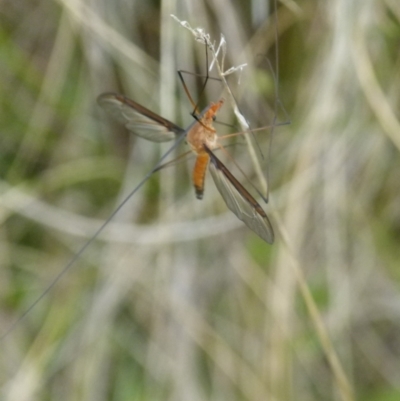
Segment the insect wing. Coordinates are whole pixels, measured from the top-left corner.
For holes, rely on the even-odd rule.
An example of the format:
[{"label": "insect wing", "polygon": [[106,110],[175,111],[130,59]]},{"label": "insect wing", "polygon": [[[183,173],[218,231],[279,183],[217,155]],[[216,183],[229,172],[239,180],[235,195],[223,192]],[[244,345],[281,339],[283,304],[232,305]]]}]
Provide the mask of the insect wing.
[{"label": "insect wing", "polygon": [[145,139],[155,142],[166,142],[174,139],[178,135],[184,133],[183,129],[130,99],[122,95],[111,93],[104,93],[98,97],[98,103],[116,120],[122,123],[131,132]]},{"label": "insect wing", "polygon": [[274,234],[272,226],[266,214],[259,204],[250,194],[236,179],[225,166],[210,150],[206,149],[211,157],[211,162],[209,168],[214,181],[228,208],[252,230],[268,243],[272,244],[274,241]]}]

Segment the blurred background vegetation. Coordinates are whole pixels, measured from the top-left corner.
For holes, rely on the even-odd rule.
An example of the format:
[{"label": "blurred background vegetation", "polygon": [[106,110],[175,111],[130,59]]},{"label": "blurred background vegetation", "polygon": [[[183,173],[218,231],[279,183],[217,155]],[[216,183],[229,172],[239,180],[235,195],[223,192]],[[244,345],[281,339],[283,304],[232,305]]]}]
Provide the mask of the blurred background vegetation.
[{"label": "blurred background vegetation", "polygon": [[[265,0],[237,1],[52,0],[18,1],[3,0],[0,4],[0,125],[1,129],[0,166],[0,325],[2,334],[22,315],[168,148],[132,137],[124,128],[107,118],[95,101],[103,91],[119,91],[184,127],[191,123],[191,108],[177,78],[177,69],[205,73],[204,47],[170,17],[170,13],[210,33],[218,44],[221,32],[227,40],[227,67],[248,62],[251,77],[230,78],[238,98],[254,126],[272,122],[277,93],[269,63],[274,66],[279,48],[279,98],[290,116],[291,124],[275,128],[270,156],[271,130],[256,135],[266,157],[261,166],[270,174],[271,203],[266,207],[277,233],[273,247],[263,242],[229,212],[208,176],[204,201],[196,201],[190,181],[191,163],[177,165],[154,175],[120,212],[72,268],[0,343],[1,400],[338,400],[391,401],[400,399],[400,157],[399,92],[400,82],[400,3],[395,0],[332,0],[328,2],[305,0],[282,0],[275,5]],[[233,151],[250,176],[254,177],[246,148],[239,145]],[[209,82],[202,102],[216,101],[221,94],[218,82]],[[187,82],[195,98],[199,84],[188,76]],[[280,106],[278,123],[288,119]],[[229,113],[220,119],[231,123]]]}]

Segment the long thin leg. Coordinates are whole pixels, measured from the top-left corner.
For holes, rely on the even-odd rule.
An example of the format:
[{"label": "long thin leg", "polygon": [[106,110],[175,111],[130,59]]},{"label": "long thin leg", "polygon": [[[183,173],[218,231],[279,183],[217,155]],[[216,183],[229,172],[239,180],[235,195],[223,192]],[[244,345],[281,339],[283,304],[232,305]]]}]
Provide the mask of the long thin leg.
[{"label": "long thin leg", "polygon": [[165,168],[171,167],[177,164],[186,161],[189,157],[187,156],[194,156],[193,152],[192,151],[188,151],[178,156],[174,159],[159,166],[154,169],[154,173],[155,172],[159,171]]},{"label": "long thin leg", "polygon": [[[205,46],[206,52],[206,72],[207,72],[206,76],[184,70],[178,70],[178,75],[180,79],[185,92],[189,100],[193,107],[193,110],[191,114],[196,120],[200,120],[198,118],[199,112],[198,108],[201,97],[205,90],[208,80],[214,80],[221,81],[221,78],[211,77],[209,75],[208,52],[207,44]],[[205,79],[200,92],[198,101],[196,103],[193,99],[188,89],[184,79],[183,74],[191,75],[196,77],[205,78]]]},{"label": "long thin leg", "polygon": [[163,162],[184,139],[185,135],[181,134],[172,145],[162,156],[154,168],[148,172],[136,186],[123,200],[94,233],[91,238],[84,243],[81,247],[62,268],[39,297],[37,297],[29,307],[0,335],[0,344],[14,329],[30,312],[55,286],[60,280],[80,258],[86,250],[99,236],[104,230],[107,225],[124,206],[161,166]]}]

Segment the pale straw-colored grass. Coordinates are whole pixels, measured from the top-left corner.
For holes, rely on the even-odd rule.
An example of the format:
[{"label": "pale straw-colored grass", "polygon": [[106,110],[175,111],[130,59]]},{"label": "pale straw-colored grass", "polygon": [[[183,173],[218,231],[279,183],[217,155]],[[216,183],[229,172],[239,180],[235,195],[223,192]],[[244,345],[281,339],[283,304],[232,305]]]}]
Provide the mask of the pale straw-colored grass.
[{"label": "pale straw-colored grass", "polygon": [[[394,400],[400,396],[399,195],[399,68],[400,8],[395,0],[361,2],[342,0],[319,2],[286,0],[278,3],[277,20],[274,5],[264,1],[162,1],[160,9],[145,1],[46,1],[1,3],[1,105],[0,260],[0,324],[2,334],[18,319],[171,145],[158,145],[134,138],[104,115],[96,104],[96,96],[105,91],[121,92],[183,127],[191,124],[191,107],[177,78],[177,69],[205,73],[205,47],[175,21],[170,14],[204,29],[218,45],[222,32],[227,42],[226,68],[247,63],[249,68],[228,77],[228,84],[241,111],[254,127],[275,122],[273,111],[278,102],[276,123],[293,122],[255,134],[266,159],[259,158],[261,171],[269,171],[270,203],[264,207],[272,220],[277,236],[274,246],[266,245],[228,211],[209,176],[203,201],[196,200],[190,183],[191,161],[161,171],[142,187],[48,294],[0,342],[0,399],[7,401],[40,400],[338,400]],[[249,177],[256,176],[249,152],[241,140],[238,146],[228,148]],[[217,81],[209,81],[200,107],[229,94]],[[279,93],[269,66],[275,67],[277,37],[279,52]],[[219,119],[232,123],[232,102],[227,101]],[[184,75],[194,98],[198,99],[196,79]],[[239,179],[243,178],[228,159],[223,159]],[[217,126],[223,132],[238,130]]]}]

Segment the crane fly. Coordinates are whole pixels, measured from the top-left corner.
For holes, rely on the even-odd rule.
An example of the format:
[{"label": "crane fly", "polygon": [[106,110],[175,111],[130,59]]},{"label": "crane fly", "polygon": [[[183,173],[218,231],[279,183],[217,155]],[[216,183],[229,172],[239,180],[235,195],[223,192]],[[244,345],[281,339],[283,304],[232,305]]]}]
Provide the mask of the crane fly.
[{"label": "crane fly", "polygon": [[[166,142],[175,140],[175,144],[166,151],[152,170],[147,173],[136,186],[122,201],[94,233],[69,260],[41,294],[0,336],[0,344],[15,328],[55,286],[67,272],[79,259],[89,247],[100,235],[109,223],[134,195],[145,184],[152,174],[180,158],[165,163],[166,159],[180,142],[185,138],[196,157],[192,178],[197,199],[202,199],[207,168],[209,168],[211,175],[218,190],[229,209],[242,221],[261,238],[271,245],[274,241],[274,234],[272,226],[264,210],[254,198],[243,186],[215,154],[216,149],[224,149],[218,140],[239,135],[238,133],[223,136],[219,138],[213,125],[216,115],[223,104],[223,100],[209,105],[203,113],[198,113],[197,107],[185,85],[182,73],[188,73],[197,77],[198,75],[180,69],[178,73],[184,87],[185,91],[194,108],[192,115],[196,119],[186,130],[123,95],[114,93],[103,93],[97,98],[98,103],[109,113],[135,135],[153,142]],[[206,63],[208,67],[208,57],[207,48],[211,47],[215,56],[218,56],[206,36],[202,39],[206,46]],[[201,92],[203,92],[208,79],[221,80],[208,76],[208,68]],[[252,131],[262,130],[266,127],[261,127]],[[275,78],[278,82],[278,71]],[[276,52],[276,60],[280,59]]]},{"label": "crane fly", "polygon": [[264,240],[270,244],[274,243],[274,234],[272,226],[264,210],[254,198],[233,175],[215,154],[214,150],[223,146],[218,143],[218,136],[213,125],[216,115],[223,104],[223,100],[211,104],[201,116],[197,118],[197,122],[185,130],[134,101],[120,94],[110,93],[103,93],[98,98],[98,102],[107,112],[124,125],[129,131],[138,136],[153,142],[166,142],[175,139],[180,135],[186,135],[186,141],[196,157],[192,178],[197,199],[202,199],[204,192],[204,187],[206,172],[208,167],[218,190],[230,210],[252,230]]}]

